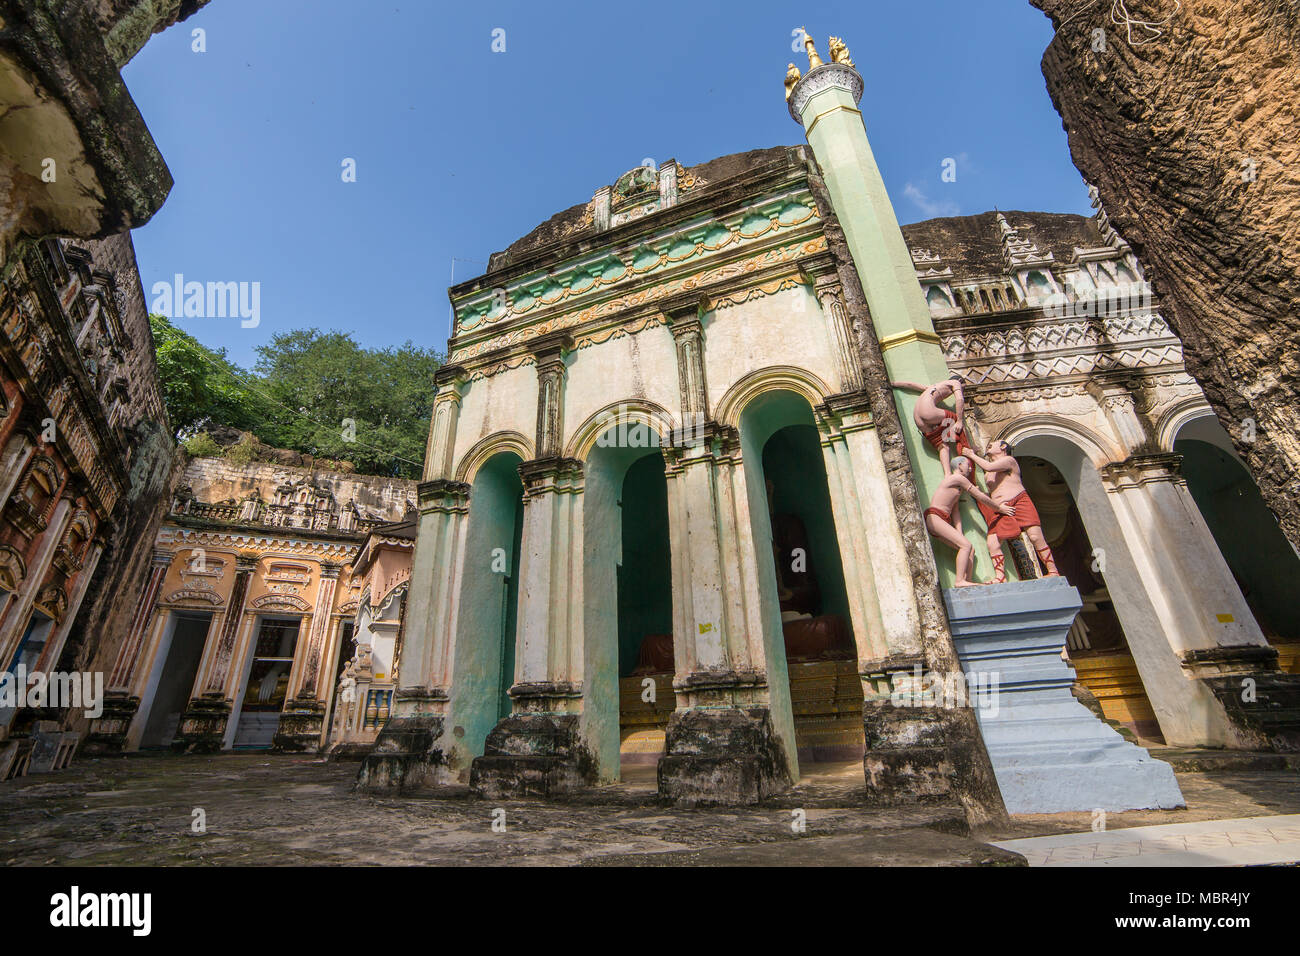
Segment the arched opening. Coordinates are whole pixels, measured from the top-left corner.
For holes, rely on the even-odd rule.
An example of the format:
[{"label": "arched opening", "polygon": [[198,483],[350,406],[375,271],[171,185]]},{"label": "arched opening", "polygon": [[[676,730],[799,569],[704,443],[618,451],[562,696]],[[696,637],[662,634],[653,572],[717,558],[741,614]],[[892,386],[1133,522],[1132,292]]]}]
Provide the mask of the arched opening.
[{"label": "arched opening", "polygon": [[1156,716],[1141,680],[1113,598],[1107,586],[1105,553],[1093,545],[1071,488],[1057,466],[1044,458],[1019,454],[1023,481],[1042,519],[1042,528],[1060,573],[1079,591],[1083,605],[1067,637],[1067,652],[1079,682],[1092,694],[1106,719],[1118,722],[1143,740],[1164,743]]},{"label": "arched opening", "polygon": [[[764,393],[745,406],[740,425],[755,545],[765,608],[770,607],[779,632],[767,641],[768,669],[774,728],[787,740],[793,738],[797,751],[796,771],[810,772],[814,765],[850,761],[859,769],[864,747],[862,713],[863,699],[840,550],[820,440],[809,401],[792,391],[778,390]],[[782,721],[788,721],[788,731],[783,734]]]},{"label": "arched opening", "polygon": [[1294,609],[1295,582],[1300,581],[1300,559],[1288,542],[1248,471],[1231,451],[1230,440],[1216,419],[1208,416],[1182,426],[1175,437],[1174,450],[1182,456],[1182,473],[1189,491],[1266,639],[1277,649],[1282,669],[1300,674],[1300,617]]},{"label": "arched opening", "polygon": [[927,296],[927,302],[931,309],[948,309],[952,307],[952,303],[948,296],[940,286],[935,285],[930,287]]},{"label": "arched opening", "polygon": [[672,572],[665,465],[657,435],[645,424],[625,424],[605,431],[587,458],[583,508],[585,621],[584,710],[587,739],[598,755],[601,777],[650,788],[656,787],[655,768],[664,748],[664,731],[675,706],[673,640]]},{"label": "arched opening", "polygon": [[514,681],[519,578],[518,572],[523,523],[523,486],[517,470],[522,459],[510,451],[491,456],[477,471],[471,485],[455,657],[457,730],[464,731],[458,742],[469,756],[481,756],[487,735],[499,720],[509,715],[511,707],[509,690]]},{"label": "arched opening", "polygon": [[1027,289],[1031,301],[1038,301],[1050,295],[1052,291],[1050,282],[1041,272],[1033,271],[1027,277]]}]

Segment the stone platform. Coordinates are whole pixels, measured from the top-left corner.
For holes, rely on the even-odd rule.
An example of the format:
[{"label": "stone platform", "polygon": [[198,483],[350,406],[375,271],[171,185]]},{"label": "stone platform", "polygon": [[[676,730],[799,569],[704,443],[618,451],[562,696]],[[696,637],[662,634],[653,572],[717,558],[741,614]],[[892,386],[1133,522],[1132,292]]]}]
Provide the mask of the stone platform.
[{"label": "stone platform", "polygon": [[1061,655],[1068,631],[1081,604],[1078,592],[1062,577],[944,591],[944,597],[961,666],[972,685],[972,675],[997,675],[997,694],[975,710],[1009,814],[1180,807],[1185,804],[1171,766],[1126,740],[1076,700],[1070,690],[1076,675]]}]

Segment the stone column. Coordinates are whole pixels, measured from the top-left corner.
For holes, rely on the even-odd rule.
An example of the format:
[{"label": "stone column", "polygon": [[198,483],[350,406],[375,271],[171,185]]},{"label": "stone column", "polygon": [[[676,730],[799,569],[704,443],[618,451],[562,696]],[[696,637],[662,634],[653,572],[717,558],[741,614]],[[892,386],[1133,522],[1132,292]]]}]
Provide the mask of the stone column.
[{"label": "stone column", "polygon": [[667,320],[675,342],[676,349],[683,427],[704,422],[709,414],[707,385],[703,356],[704,343],[701,317],[706,300],[699,296],[681,296],[667,301],[660,308]]},{"label": "stone column", "polygon": [[752,491],[747,481],[739,433],[710,421],[701,429],[689,430],[665,450],[673,581],[675,691],[678,703],[666,729],[665,754],[658,764],[658,783],[660,795],[681,805],[752,803],[789,786],[798,773],[789,690],[775,586],[770,560],[761,564],[750,513],[766,499],[762,491]]},{"label": "stone column", "polygon": [[424,477],[426,481],[450,477],[453,461],[456,433],[461,404],[465,373],[463,367],[455,365],[443,365],[435,374],[434,381],[436,391],[424,466]]},{"label": "stone column", "polygon": [[[864,295],[866,326],[857,333],[860,359],[877,350],[889,379],[933,384],[950,374],[906,245],[865,132],[858,104],[863,92],[863,80],[849,62],[821,63],[810,38],[804,37],[811,68],[787,93],[789,114],[805,131]],[[960,798],[972,823],[995,821],[1005,815],[972,709],[964,707],[924,711],[912,705],[917,692],[904,686],[901,698],[909,705],[892,707],[887,698],[866,699],[864,714],[868,750],[864,761],[869,799],[879,803],[908,802],[919,799]],[[901,638],[899,646],[910,650],[886,656],[865,681],[882,689],[894,681],[915,647],[925,669],[950,674],[959,666],[946,625],[937,627],[942,611],[934,605],[938,596],[913,584],[920,625],[917,641]],[[916,394],[896,390],[893,396],[921,508],[927,504],[943,476],[937,457],[911,421]],[[975,551],[976,575],[989,575],[988,547],[971,523],[966,524]],[[950,559],[937,562],[939,584],[951,584],[956,572]],[[901,533],[897,526],[886,531],[889,538]],[[886,588],[877,586],[883,602]]]},{"label": "stone column", "polygon": [[542,460],[558,457],[562,452],[563,432],[563,392],[566,368],[564,359],[566,354],[573,346],[573,339],[566,333],[554,333],[535,339],[532,345],[538,379],[538,394],[535,444],[537,459]]},{"label": "stone column", "polygon": [[250,580],[257,566],[257,559],[240,557],[236,561],[236,572],[227,606],[219,621],[215,623],[217,637],[215,647],[208,662],[205,675],[200,685],[203,689],[200,696],[191,700],[181,717],[172,749],[188,753],[209,753],[221,750],[233,703],[227,692],[232,661],[244,612]]},{"label": "stone column", "polygon": [[149,575],[136,607],[126,639],[119,649],[114,665],[107,678],[103,715],[92,722],[82,750],[94,753],[122,752],[126,745],[126,736],[140,704],[140,698],[131,693],[136,680],[136,670],[144,645],[157,616],[157,601],[172,558],[171,552],[155,550],[152,555]]},{"label": "stone column", "polygon": [[510,690],[513,711],[488,734],[483,755],[472,761],[471,786],[484,796],[556,795],[587,787],[596,780],[596,760],[581,732],[583,663],[582,462],[562,457],[564,356],[573,343],[566,335],[546,336],[534,343],[539,387],[536,444],[539,457],[518,467],[524,486],[514,683]]},{"label": "stone column", "polygon": [[68,634],[71,628],[104,549],[104,541],[96,541],[88,550],[79,572],[72,593],[66,595],[67,599],[66,611],[51,636],[42,655],[40,665],[46,672],[56,667]]},{"label": "stone column", "polygon": [[107,685],[109,695],[119,694],[125,696],[129,694],[135,677],[135,671],[144,640],[155,615],[157,600],[172,559],[172,552],[156,550],[152,554],[149,575],[133,617],[126,641],[121,646]]},{"label": "stone column", "polygon": [[[866,135],[858,105],[863,93],[863,80],[856,70],[843,62],[815,63],[795,86],[788,99],[789,113],[803,128],[820,167],[865,295],[876,339],[890,379],[927,383],[939,382],[951,375],[885,185]],[[894,395],[915,480],[922,502],[927,504],[943,476],[938,458],[913,424],[912,413],[917,395],[897,390]],[[977,574],[988,575],[991,564],[983,538],[972,532]],[[950,585],[956,576],[951,561],[939,561],[940,584]],[[820,300],[828,290],[817,290]]]},{"label": "stone column", "polygon": [[816,410],[832,506],[862,674],[869,677],[865,691],[868,697],[879,691],[888,696],[890,673],[908,671],[923,653],[915,594],[874,421],[865,395],[837,395]]},{"label": "stone column", "polygon": [[11,443],[0,462],[0,495],[0,512],[8,505],[9,499],[35,451],[35,447],[27,435],[19,433]]},{"label": "stone column", "polygon": [[[1125,544],[1168,647],[1152,646],[1156,634],[1146,630],[1126,633],[1145,688],[1170,744],[1300,750],[1300,678],[1279,672],[1276,650],[1268,645],[1179,472],[1180,456],[1169,454],[1138,454],[1099,469]],[[1192,683],[1178,682],[1163,661],[1171,651]]]},{"label": "stone column", "polygon": [[[318,693],[321,671],[324,666],[323,656],[329,641],[334,597],[341,568],[338,564],[323,562],[311,622],[306,629],[308,637],[298,691],[288,702],[280,717],[278,730],[273,741],[273,749],[284,752],[317,752],[320,748],[324,725],[326,702]],[[324,695],[327,699],[330,689],[327,685]]]},{"label": "stone column", "polygon": [[810,280],[826,321],[839,379],[839,389],[841,393],[858,392],[865,384],[855,338],[843,298],[841,285],[833,259],[829,254],[801,262],[801,269]]},{"label": "stone column", "polygon": [[0,625],[0,668],[6,667],[16,652],[30,621],[34,602],[45,581],[52,561],[72,513],[71,501],[63,497],[57,503],[37,546],[34,557],[27,569],[27,575],[17,592],[11,597],[7,611]]},{"label": "stone column", "polygon": [[397,789],[426,787],[451,779],[448,757],[455,742],[447,723],[455,650],[455,641],[469,507],[470,485],[440,477],[421,483],[418,490],[419,524],[413,561],[401,656],[394,673],[396,687],[393,711],[359,770],[358,784],[366,789]]}]

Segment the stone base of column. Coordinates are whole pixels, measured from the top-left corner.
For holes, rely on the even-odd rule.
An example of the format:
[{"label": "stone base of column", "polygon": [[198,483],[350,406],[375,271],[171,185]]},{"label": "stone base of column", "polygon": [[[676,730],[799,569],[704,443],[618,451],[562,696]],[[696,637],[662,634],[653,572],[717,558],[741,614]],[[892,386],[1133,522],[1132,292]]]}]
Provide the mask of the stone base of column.
[{"label": "stone base of column", "polygon": [[562,796],[591,787],[596,779],[596,761],[579,732],[579,716],[575,714],[517,713],[504,718],[488,735],[483,756],[474,759],[471,766],[470,785],[475,792],[487,798],[546,797]]},{"label": "stone base of column", "polygon": [[1206,684],[1223,706],[1229,718],[1253,747],[1281,752],[1300,752],[1300,676],[1279,670],[1277,649],[1266,646],[1250,645],[1191,651],[1183,656],[1183,666],[1194,678]]},{"label": "stone base of column", "polygon": [[869,805],[881,807],[927,804],[961,804],[972,827],[1000,823],[1007,818],[1002,798],[981,748],[980,728],[970,707],[941,699],[925,702],[923,691],[927,669],[922,656],[901,654],[863,663],[865,680],[863,715],[865,747],[863,759],[866,798]]},{"label": "stone base of column", "polygon": [[417,713],[390,717],[362,762],[357,779],[357,788],[374,791],[394,791],[428,789],[442,782],[447,769],[443,742],[444,718],[438,714]]},{"label": "stone base of column", "polygon": [[719,707],[676,710],[670,718],[665,733],[665,755],[659,760],[657,774],[659,796],[679,806],[740,805],[754,804],[791,786],[785,753],[773,730],[769,710],[764,707]]},{"label": "stone base of column", "polygon": [[319,753],[324,724],[325,705],[313,699],[295,699],[289,703],[280,716],[278,729],[272,741],[272,750],[276,752],[301,753]]},{"label": "stone base of column", "polygon": [[232,709],[230,704],[222,698],[204,698],[192,699],[181,716],[176,734],[171,746],[172,750],[179,753],[217,753],[223,749],[223,740]]},{"label": "stone base of column", "polygon": [[1126,740],[1075,699],[1070,690],[1075,680],[1073,669],[1060,656],[1069,629],[1081,605],[1078,592],[1062,577],[944,591],[952,632],[969,691],[989,689],[972,701],[1001,792],[1010,814],[1181,807],[1185,805],[1171,766]]},{"label": "stone base of column", "polygon": [[119,754],[125,751],[129,727],[136,714],[140,703],[139,698],[110,693],[105,695],[101,717],[92,720],[85,740],[82,744],[79,753],[86,756]]},{"label": "stone base of column", "polygon": [[950,752],[947,731],[948,716],[938,709],[918,707],[899,707],[887,700],[864,702],[864,726],[865,750],[863,761],[867,800],[872,806],[897,806],[918,803],[955,802],[959,798],[954,786],[957,762]]}]

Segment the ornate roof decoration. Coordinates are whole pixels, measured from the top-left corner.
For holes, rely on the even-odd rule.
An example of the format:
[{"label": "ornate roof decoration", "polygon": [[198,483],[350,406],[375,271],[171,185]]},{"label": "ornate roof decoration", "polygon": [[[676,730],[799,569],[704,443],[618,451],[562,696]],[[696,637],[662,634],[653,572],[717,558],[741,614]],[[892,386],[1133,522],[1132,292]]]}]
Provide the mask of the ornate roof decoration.
[{"label": "ornate roof decoration", "polygon": [[1043,252],[1032,240],[1022,238],[1016,228],[1012,227],[1003,214],[998,212],[996,216],[1004,257],[1009,271],[1014,272],[1023,267],[1049,264],[1055,262],[1055,255],[1050,251]]}]

